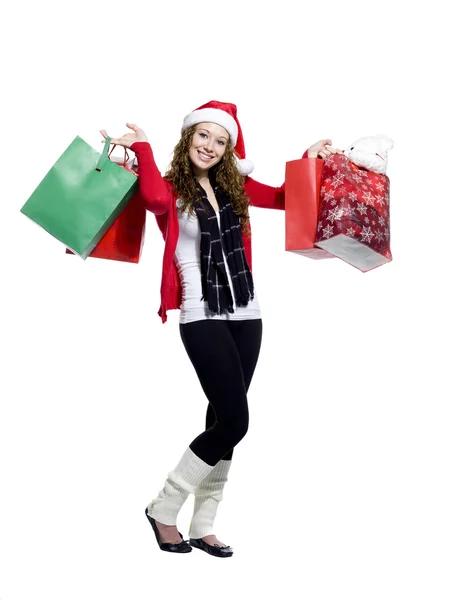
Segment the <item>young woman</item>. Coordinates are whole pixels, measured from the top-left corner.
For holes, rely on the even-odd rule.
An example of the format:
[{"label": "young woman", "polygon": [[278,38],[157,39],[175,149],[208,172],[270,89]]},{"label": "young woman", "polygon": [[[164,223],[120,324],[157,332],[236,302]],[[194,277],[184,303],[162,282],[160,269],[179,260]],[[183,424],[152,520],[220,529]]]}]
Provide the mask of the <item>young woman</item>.
[{"label": "young woman", "polygon": [[[248,177],[254,167],[245,157],[245,149],[235,104],[211,101],[186,116],[169,171],[162,177],[155,163],[145,132],[134,124],[126,124],[133,131],[111,142],[131,149],[138,157],[139,193],[148,210],[154,213],[165,242],[162,271],[160,317],[165,324],[168,310],[180,309],[180,336],[209,402],[206,415],[206,429],[189,444],[176,467],[169,473],[163,488],[145,509],[161,550],[180,553],[190,552],[193,546],[217,557],[230,557],[233,549],[219,541],[213,532],[213,524],[229,471],[234,448],[247,432],[249,419],[247,394],[259,355],[262,337],[262,318],[252,276],[251,233],[248,205],[284,210],[284,184],[280,187],[267,186]],[[187,543],[176,528],[176,516],[191,492],[195,495],[194,510]],[[304,153],[303,158],[326,157],[335,151],[327,138],[316,143]]]}]

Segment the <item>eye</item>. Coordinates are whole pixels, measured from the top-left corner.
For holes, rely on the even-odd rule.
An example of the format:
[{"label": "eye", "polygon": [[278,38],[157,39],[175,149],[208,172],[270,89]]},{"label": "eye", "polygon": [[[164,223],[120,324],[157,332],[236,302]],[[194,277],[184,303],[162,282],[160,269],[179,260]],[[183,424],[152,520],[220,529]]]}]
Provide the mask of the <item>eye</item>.
[{"label": "eye", "polygon": [[351,147],[350,150],[353,150],[354,148],[355,147]]},{"label": "eye", "polygon": [[202,132],[200,132],[199,135],[202,136],[206,137],[206,134]]},{"label": "eye", "polygon": [[221,140],[218,142],[222,145],[225,145],[225,142],[222,140]]}]

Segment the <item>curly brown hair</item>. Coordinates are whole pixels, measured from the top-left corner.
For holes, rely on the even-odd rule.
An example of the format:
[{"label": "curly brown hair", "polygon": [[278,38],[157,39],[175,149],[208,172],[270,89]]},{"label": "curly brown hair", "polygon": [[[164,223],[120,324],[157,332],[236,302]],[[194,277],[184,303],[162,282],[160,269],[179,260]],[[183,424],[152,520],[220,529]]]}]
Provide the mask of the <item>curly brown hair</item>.
[{"label": "curly brown hair", "polygon": [[[171,183],[180,199],[180,210],[183,211],[187,209],[190,216],[194,214],[194,207],[201,202],[201,194],[196,185],[189,154],[193,136],[196,130],[197,125],[193,125],[182,132],[179,142],[174,149],[172,162],[164,177]],[[249,199],[245,192],[244,185],[244,179],[237,169],[233,148],[229,138],[222,159],[213,168],[216,174],[216,182],[227,195],[233,207],[234,212],[240,217],[241,230],[242,234],[251,234],[248,227],[249,217],[248,209]]]}]

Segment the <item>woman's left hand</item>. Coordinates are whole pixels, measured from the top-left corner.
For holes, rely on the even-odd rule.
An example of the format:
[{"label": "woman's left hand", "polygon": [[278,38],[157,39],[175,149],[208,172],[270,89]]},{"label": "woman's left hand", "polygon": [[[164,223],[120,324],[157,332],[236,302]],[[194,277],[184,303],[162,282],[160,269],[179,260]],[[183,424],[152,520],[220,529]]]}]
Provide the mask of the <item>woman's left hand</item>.
[{"label": "woman's left hand", "polygon": [[319,141],[313,145],[308,149],[308,158],[325,158],[330,155],[334,153],[341,153],[341,151],[331,147],[332,141],[329,139],[325,139]]},{"label": "woman's left hand", "polygon": [[[144,131],[135,124],[127,123],[127,127],[133,130],[134,133],[125,133],[122,137],[118,138],[111,138],[111,145],[118,145],[122,146],[126,148],[130,148],[136,142],[148,142],[148,139]],[[104,143],[108,136],[107,131],[105,130],[99,130],[103,137],[102,143]]]}]

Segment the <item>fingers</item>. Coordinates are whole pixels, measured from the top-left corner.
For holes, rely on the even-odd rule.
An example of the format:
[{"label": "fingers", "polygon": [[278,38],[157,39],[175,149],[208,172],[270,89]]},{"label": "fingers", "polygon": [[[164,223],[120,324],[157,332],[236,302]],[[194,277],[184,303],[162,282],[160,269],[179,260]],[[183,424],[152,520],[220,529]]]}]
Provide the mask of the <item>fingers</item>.
[{"label": "fingers", "polygon": [[[111,146],[115,144],[118,145],[124,145],[123,142],[123,138],[119,139],[115,138],[111,138],[110,141]],[[100,143],[105,143],[106,138],[107,140],[108,135],[106,130],[100,130],[100,132],[102,135],[104,139],[100,141],[102,142]]]},{"label": "fingers", "polygon": [[[111,138],[110,143],[112,145],[116,144],[117,145],[122,145],[119,139]],[[101,143],[105,143],[105,140],[101,140]]]},{"label": "fingers", "polygon": [[326,140],[321,140],[324,142],[324,146],[322,147],[318,153],[318,155],[321,155],[322,157],[326,157],[336,153],[340,153],[342,152],[338,149],[334,148],[331,146],[332,142],[331,138]]},{"label": "fingers", "polygon": [[126,126],[133,130],[133,131],[137,132],[139,129],[139,128],[136,124],[126,123]]},{"label": "fingers", "polygon": [[332,154],[332,150],[335,150],[333,149],[329,150],[326,146],[331,146],[333,140],[329,139],[322,139],[316,144],[319,145],[319,149],[317,151],[317,156],[321,158],[324,158]]},{"label": "fingers", "polygon": [[[106,138],[107,140],[108,135],[106,131],[107,130],[100,130],[100,132],[104,138],[105,139],[101,141],[101,143],[105,143]],[[120,143],[118,142],[120,141],[112,137],[110,141],[111,145]]]},{"label": "fingers", "polygon": [[327,138],[328,139],[323,139],[319,141],[311,147],[308,151],[309,155],[313,157],[326,158],[331,155],[335,153],[341,153],[341,151],[332,147],[332,140]]}]

